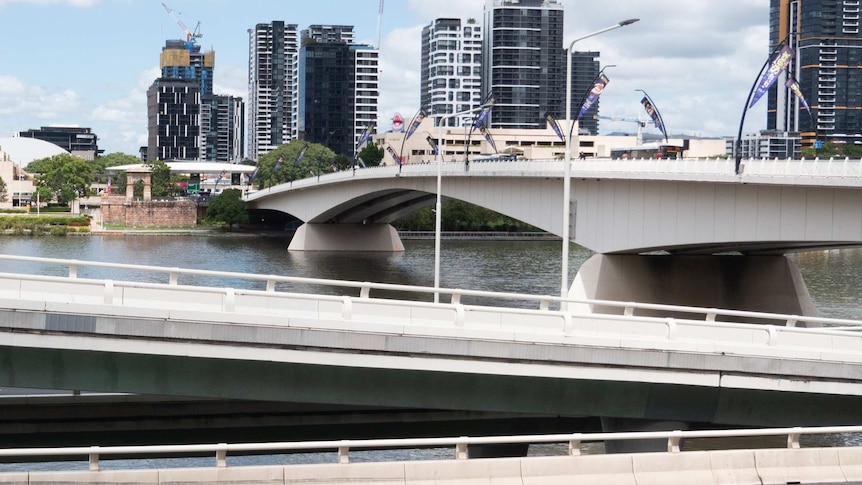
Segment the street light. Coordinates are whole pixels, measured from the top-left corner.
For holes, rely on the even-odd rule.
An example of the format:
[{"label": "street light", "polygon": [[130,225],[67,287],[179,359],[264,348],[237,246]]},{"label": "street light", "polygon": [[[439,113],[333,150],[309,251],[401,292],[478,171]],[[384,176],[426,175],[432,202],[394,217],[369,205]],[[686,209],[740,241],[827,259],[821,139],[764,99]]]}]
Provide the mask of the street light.
[{"label": "street light", "polygon": [[619,28],[635,23],[640,19],[627,19],[610,26],[572,40],[565,52],[567,60],[566,79],[566,119],[569,124],[569,132],[574,134],[566,138],[564,164],[563,211],[563,226],[562,259],[561,296],[565,298],[568,294],[568,268],[570,236],[570,195],[571,189],[570,185],[571,173],[571,144],[572,138],[578,138],[577,130],[572,130],[577,123],[572,121],[571,107],[572,75],[572,51],[574,44],[582,40]]},{"label": "street light", "polygon": [[442,198],[441,194],[442,186],[442,162],[444,157],[443,132],[443,121],[449,119],[477,112],[484,109],[489,106],[484,104],[479,107],[443,116],[436,116],[438,127],[437,158],[437,179],[435,215],[435,251],[434,298],[435,303],[439,303],[440,266],[442,211]]}]

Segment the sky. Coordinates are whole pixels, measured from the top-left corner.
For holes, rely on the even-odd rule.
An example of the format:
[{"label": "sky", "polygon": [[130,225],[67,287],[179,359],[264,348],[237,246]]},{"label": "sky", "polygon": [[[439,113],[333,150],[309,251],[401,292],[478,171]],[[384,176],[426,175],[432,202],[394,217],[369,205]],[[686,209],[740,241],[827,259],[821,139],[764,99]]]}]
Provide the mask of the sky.
[{"label": "sky", "polygon": [[[562,0],[565,10],[565,47],[573,40],[630,18],[640,18],[638,23],[575,42],[574,51],[599,51],[601,64],[610,80],[600,100],[600,115],[620,120],[600,119],[600,134],[637,131],[636,119],[647,119],[640,102],[644,89],[654,101],[670,134],[715,137],[736,135],[744,114],[744,133],[753,133],[765,128],[765,99],[746,111],[747,96],[769,54],[768,39],[769,0],[602,0]],[[158,0],[0,0],[0,138],[18,132],[53,125],[89,127],[98,135],[100,150],[136,155],[147,139],[146,90],[159,75],[159,55],[167,40],[183,38],[184,33]],[[380,0],[164,0],[180,20],[192,30],[200,23],[202,49],[215,51],[214,93],[248,98],[248,28],[280,19],[301,29],[313,24],[354,25],[357,42],[380,46],[381,72],[379,131],[389,130],[394,113],[409,119],[419,108],[420,49],[421,29],[436,18],[474,18],[481,22],[485,0],[385,0],[382,22],[379,13]],[[643,133],[659,133],[649,125]]]}]

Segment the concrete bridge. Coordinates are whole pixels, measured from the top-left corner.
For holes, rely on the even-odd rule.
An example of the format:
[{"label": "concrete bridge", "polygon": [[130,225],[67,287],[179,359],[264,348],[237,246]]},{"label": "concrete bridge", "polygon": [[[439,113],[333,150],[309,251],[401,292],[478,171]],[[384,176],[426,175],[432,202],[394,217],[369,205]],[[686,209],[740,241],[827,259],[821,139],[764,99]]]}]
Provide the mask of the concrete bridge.
[{"label": "concrete bridge", "polygon": [[[571,161],[570,240],[599,254],[581,268],[567,294],[573,298],[645,302],[809,315],[816,313],[800,273],[783,255],[789,252],[862,245],[862,160],[745,160],[740,174],[735,173],[733,160],[713,159],[653,160],[619,160],[597,159]],[[438,169],[442,179],[442,195],[480,205],[562,237],[564,161],[474,162],[467,167],[460,163],[422,164],[347,171],[299,181],[247,194],[249,208],[282,211],[305,221],[289,245],[293,250],[403,250],[403,245],[390,223],[418,208],[435,203]],[[666,256],[637,256],[658,251]]]},{"label": "concrete bridge", "polygon": [[[862,322],[763,313],[393,285],[36,258],[1,255],[0,261],[27,261],[63,267],[64,277],[0,272],[0,386],[62,389],[330,406],[517,414],[550,417],[601,417],[607,430],[627,429],[641,423],[669,422],[700,426],[780,426],[857,424],[862,416]],[[246,281],[248,288],[191,285],[183,282],[191,276]],[[122,276],[132,271],[160,274],[161,283],[130,281]],[[413,295],[409,301],[373,296],[389,290]],[[498,307],[469,304],[476,297],[503,300]],[[85,277],[94,270],[121,272],[117,278]],[[442,303],[427,302],[435,291],[442,294]]]}]

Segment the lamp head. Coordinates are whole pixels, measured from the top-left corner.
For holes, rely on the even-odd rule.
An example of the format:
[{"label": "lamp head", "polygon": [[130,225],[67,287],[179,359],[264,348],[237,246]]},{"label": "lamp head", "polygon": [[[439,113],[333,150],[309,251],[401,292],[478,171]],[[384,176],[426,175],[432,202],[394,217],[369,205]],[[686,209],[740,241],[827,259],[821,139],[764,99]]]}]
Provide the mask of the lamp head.
[{"label": "lamp head", "polygon": [[635,19],[629,19],[619,22],[620,27],[632,24],[639,21],[641,19]]}]

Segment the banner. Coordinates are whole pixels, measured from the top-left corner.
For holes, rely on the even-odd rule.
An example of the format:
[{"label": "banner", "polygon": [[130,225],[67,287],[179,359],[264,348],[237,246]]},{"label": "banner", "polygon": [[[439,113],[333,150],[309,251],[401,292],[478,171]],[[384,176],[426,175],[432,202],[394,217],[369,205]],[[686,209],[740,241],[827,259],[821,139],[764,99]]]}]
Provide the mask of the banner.
[{"label": "banner", "polygon": [[809,116],[813,116],[810,107],[808,103],[802,94],[801,89],[798,83],[794,78],[790,77],[786,83],[786,87],[790,89],[799,99],[801,104],[808,112]]},{"label": "banner", "polygon": [[493,149],[495,153],[498,153],[498,151],[495,143],[492,138],[489,130],[488,130],[484,125],[479,128],[481,134],[482,134]]},{"label": "banner", "polygon": [[426,116],[425,110],[420,110],[414,117],[407,131],[406,135],[405,140],[410,138],[414,133]]},{"label": "banner", "polygon": [[560,126],[558,122],[548,110],[545,115],[546,122],[550,125],[553,130],[562,141],[565,142],[565,137]]},{"label": "banner", "polygon": [[486,119],[496,100],[495,95],[490,92],[486,100],[483,104],[484,107],[477,115],[473,126],[474,131],[484,124]]},{"label": "banner", "polygon": [[304,157],[308,148],[309,144],[307,142],[300,151],[295,161],[294,162],[294,166],[298,166]]},{"label": "banner", "polygon": [[662,133],[666,141],[667,139],[667,133],[661,117],[657,109],[651,100],[646,96],[644,96],[641,101],[642,105],[643,105],[646,112],[654,123],[655,127],[659,129]]},{"label": "banner", "polygon": [[394,161],[395,161],[396,165],[401,166],[402,162],[400,157],[399,156],[391,146],[387,145],[386,149],[391,156]]},{"label": "banner", "polygon": [[609,82],[609,78],[605,74],[600,73],[595,82],[592,88],[586,97],[575,121],[580,120],[583,116],[596,102]]},{"label": "banner", "polygon": [[756,90],[748,107],[751,108],[770,88],[777,80],[782,71],[789,65],[794,55],[793,50],[787,45],[785,45],[774,57],[768,69],[764,74],[759,82]]},{"label": "banner", "polygon": [[277,163],[274,166],[272,170],[274,172],[276,172],[284,162],[284,156],[282,155],[277,159]]},{"label": "banner", "polygon": [[437,156],[438,154],[438,147],[436,141],[430,136],[432,135],[428,135],[426,138],[427,143],[429,144],[432,150],[433,155]]}]

